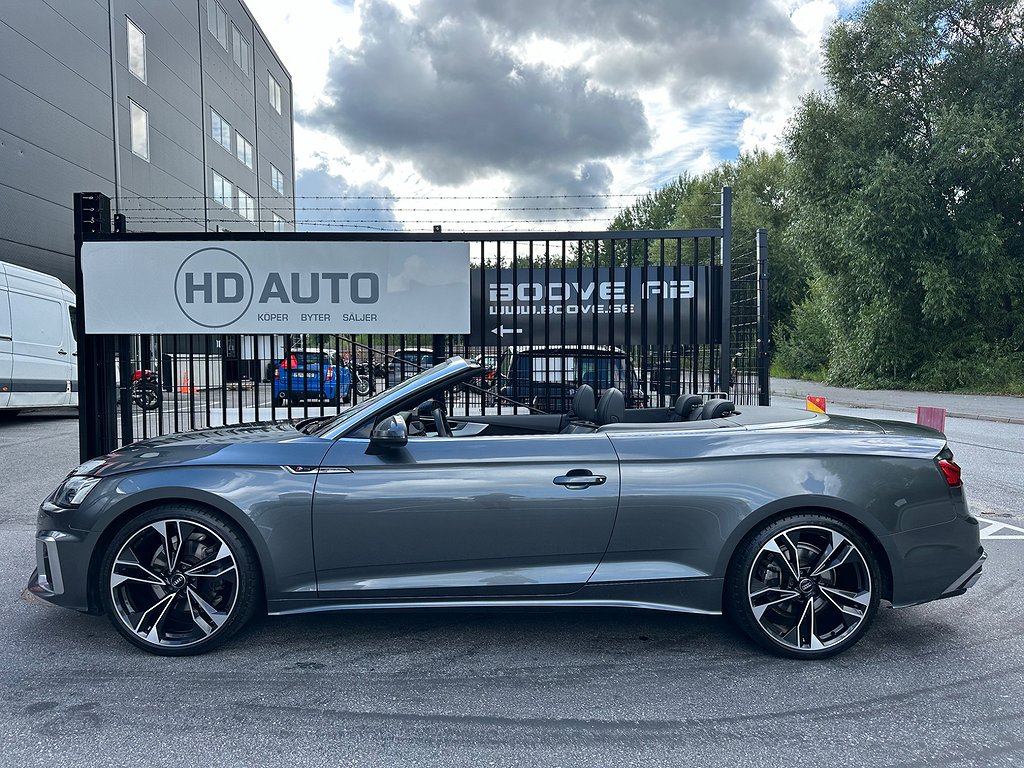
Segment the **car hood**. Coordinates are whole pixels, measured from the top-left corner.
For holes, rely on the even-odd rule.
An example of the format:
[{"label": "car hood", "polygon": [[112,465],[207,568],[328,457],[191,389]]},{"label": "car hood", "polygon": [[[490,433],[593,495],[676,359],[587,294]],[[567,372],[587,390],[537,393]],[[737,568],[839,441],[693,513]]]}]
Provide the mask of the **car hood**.
[{"label": "car hood", "polygon": [[75,471],[79,474],[103,476],[144,469],[189,465],[223,466],[228,465],[267,466],[318,466],[330,445],[329,441],[306,435],[298,431],[292,421],[278,421],[241,424],[229,427],[211,428],[162,436],[136,442],[82,465]]}]

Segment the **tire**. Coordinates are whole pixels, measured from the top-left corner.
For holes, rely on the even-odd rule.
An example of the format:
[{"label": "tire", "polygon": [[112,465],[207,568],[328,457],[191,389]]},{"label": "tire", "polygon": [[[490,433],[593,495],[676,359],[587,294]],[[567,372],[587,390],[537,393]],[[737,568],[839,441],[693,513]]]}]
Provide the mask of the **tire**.
[{"label": "tire", "polygon": [[863,536],[843,521],[826,514],[805,513],[791,515],[766,523],[745,539],[730,563],[725,586],[725,609],[730,618],[761,647],[780,656],[803,659],[822,659],[839,654],[854,645],[865,633],[876,615],[882,590],[882,577],[875,553]]},{"label": "tire", "polygon": [[158,506],[128,521],[116,534],[103,555],[100,571],[100,593],[103,607],[117,631],[133,645],[159,656],[181,656],[201,654],[218,647],[241,629],[253,616],[262,600],[262,582],[257,558],[248,540],[235,525],[203,507],[184,503],[171,503]]},{"label": "tire", "polygon": [[156,386],[147,384],[134,389],[132,393],[132,399],[142,410],[147,411],[158,409],[161,405],[162,397],[160,389]]},{"label": "tire", "polygon": [[371,385],[369,379],[357,378],[355,389],[356,393],[361,396],[367,396],[371,391]]}]

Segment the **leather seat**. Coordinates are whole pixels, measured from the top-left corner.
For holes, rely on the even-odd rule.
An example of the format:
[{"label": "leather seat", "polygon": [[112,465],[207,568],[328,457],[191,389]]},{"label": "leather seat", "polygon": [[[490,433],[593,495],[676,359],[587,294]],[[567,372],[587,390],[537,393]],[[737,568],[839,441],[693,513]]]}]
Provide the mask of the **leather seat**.
[{"label": "leather seat", "polygon": [[573,398],[571,412],[573,418],[579,420],[593,423],[596,419],[596,397],[594,389],[589,385],[583,384],[577,390]]},{"label": "leather seat", "polygon": [[718,398],[709,400],[705,403],[700,416],[701,420],[715,419],[731,415],[735,412],[735,405],[732,401],[725,399]]},{"label": "leather seat", "polygon": [[693,394],[689,395],[683,394],[675,402],[669,421],[674,422],[693,420],[699,417],[703,401],[701,397]]},{"label": "leather seat", "polygon": [[614,424],[623,422],[625,418],[625,399],[623,393],[615,387],[605,390],[600,399],[597,406],[597,423],[600,425]]}]

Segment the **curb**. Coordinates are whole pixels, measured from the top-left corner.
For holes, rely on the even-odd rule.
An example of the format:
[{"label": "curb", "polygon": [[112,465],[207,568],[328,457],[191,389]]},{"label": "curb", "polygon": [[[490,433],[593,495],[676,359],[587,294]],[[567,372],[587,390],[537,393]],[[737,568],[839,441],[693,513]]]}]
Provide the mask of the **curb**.
[{"label": "curb", "polygon": [[[983,414],[951,411],[946,411],[946,418],[957,418],[1020,425],[1024,425],[1024,417],[1015,417],[995,416]],[[916,413],[916,407],[897,406],[878,403],[852,402],[852,401],[828,398],[828,403],[849,407],[866,409],[877,408],[910,413]],[[770,394],[785,397],[800,399],[805,396],[795,392],[772,390]]]}]

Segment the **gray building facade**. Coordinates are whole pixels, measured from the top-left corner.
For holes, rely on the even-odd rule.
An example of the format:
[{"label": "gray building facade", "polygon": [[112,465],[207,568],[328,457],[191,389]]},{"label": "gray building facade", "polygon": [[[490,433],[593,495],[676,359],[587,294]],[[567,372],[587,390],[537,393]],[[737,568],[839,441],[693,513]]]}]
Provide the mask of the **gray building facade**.
[{"label": "gray building facade", "polygon": [[293,231],[295,223],[291,77],[241,0],[27,0],[0,3],[0,222],[0,260],[56,275],[70,286],[74,283],[72,198],[75,191],[99,191],[111,196],[114,211],[126,214],[129,231]]}]

